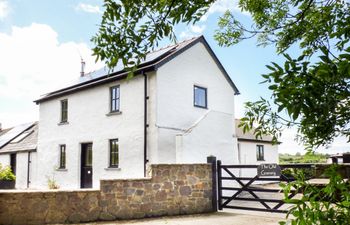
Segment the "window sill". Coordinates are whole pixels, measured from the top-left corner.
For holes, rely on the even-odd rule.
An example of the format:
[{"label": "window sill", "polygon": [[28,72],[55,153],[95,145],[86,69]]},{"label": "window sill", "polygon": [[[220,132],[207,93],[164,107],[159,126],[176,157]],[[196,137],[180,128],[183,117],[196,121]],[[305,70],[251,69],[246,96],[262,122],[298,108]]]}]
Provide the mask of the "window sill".
[{"label": "window sill", "polygon": [[110,112],[105,115],[107,116],[111,116],[123,114],[122,113],[121,111],[117,111],[115,112]]},{"label": "window sill", "polygon": [[59,168],[55,170],[58,171],[62,171],[60,172],[68,171],[68,169],[64,168]]},{"label": "window sill", "polygon": [[105,170],[110,171],[119,171],[122,169],[119,167],[108,167],[106,168],[105,169]]},{"label": "window sill", "polygon": [[207,106],[203,107],[205,106],[194,105],[194,107],[204,109],[208,109],[208,107]]},{"label": "window sill", "polygon": [[256,161],[260,162],[264,162],[265,160],[264,159],[262,160],[257,159],[259,160]]},{"label": "window sill", "polygon": [[60,125],[68,125],[70,123],[68,122],[60,122],[56,125],[62,126]]}]

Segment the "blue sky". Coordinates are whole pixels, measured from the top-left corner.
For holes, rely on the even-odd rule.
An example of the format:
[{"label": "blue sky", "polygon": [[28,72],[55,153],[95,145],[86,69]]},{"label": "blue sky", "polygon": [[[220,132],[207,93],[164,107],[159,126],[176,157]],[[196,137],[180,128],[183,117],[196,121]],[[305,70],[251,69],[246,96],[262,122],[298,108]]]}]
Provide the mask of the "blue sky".
[{"label": "blue sky", "polygon": [[[95,64],[90,50],[93,46],[89,39],[97,32],[103,11],[102,0],[0,0],[0,60],[2,64],[0,68],[0,121],[4,128],[29,121],[38,120],[38,108],[33,102],[38,96],[64,85],[79,76],[80,64],[80,55],[85,59],[87,71],[97,69],[103,66],[102,62]],[[252,39],[228,48],[222,48],[218,46],[213,38],[218,17],[226,10],[232,10],[238,18],[246,23],[250,23],[250,16],[239,11],[236,4],[236,0],[220,0],[217,4],[213,5],[208,14],[197,24],[193,26],[176,26],[176,34],[180,40],[203,34],[239,89],[242,94],[236,98],[236,116],[240,118],[243,114],[243,102],[257,100],[261,95],[267,99],[270,95],[266,85],[259,84],[262,80],[260,75],[268,71],[264,66],[272,61],[281,62],[281,57],[276,55],[274,46],[263,47],[256,47],[256,40]],[[284,144],[280,148],[280,152],[294,152],[301,151],[302,147],[293,142],[294,130],[290,130],[285,132],[282,140]],[[342,151],[349,148],[342,139],[333,145],[333,151]],[[290,53],[294,53],[298,51],[295,47]]]}]

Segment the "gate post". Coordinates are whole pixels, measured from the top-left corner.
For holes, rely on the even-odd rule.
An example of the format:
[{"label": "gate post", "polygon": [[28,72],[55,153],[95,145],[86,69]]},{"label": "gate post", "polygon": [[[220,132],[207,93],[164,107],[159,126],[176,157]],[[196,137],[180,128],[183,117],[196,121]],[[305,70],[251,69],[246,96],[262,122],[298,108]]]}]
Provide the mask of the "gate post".
[{"label": "gate post", "polygon": [[221,210],[223,209],[222,204],[222,177],[221,164],[221,160],[219,160],[217,161],[217,165],[218,187],[217,186],[218,194],[218,209]]},{"label": "gate post", "polygon": [[211,155],[207,157],[207,163],[210,163],[212,168],[212,207],[214,212],[216,212],[218,208],[217,207],[217,169],[216,162],[217,164],[216,157],[212,155]]}]

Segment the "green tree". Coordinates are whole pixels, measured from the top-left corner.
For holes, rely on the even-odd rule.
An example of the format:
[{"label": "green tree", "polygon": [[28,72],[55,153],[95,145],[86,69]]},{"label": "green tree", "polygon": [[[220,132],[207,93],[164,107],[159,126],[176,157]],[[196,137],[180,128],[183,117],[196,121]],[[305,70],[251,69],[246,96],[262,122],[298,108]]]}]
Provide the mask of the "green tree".
[{"label": "green tree", "polygon": [[[275,45],[277,54],[283,54],[285,62],[281,64],[272,62],[268,67],[271,72],[262,76],[272,92],[272,101],[262,99],[256,102],[246,102],[246,112],[241,125],[245,131],[250,130],[255,122],[258,126],[254,131],[257,137],[267,134],[273,135],[275,142],[280,137],[282,130],[286,127],[296,126],[298,130],[298,139],[311,148],[329,144],[333,141],[336,136],[344,135],[350,138],[350,129],[348,125],[350,120],[349,82],[350,74],[350,49],[349,45],[350,27],[350,2],[341,0],[239,0],[239,6],[241,10],[249,13],[252,18],[253,24],[247,27],[235,18],[234,13],[227,11],[218,19],[218,26],[214,36],[220,46],[231,46],[251,37],[257,37],[257,44],[262,46]],[[153,0],[147,1],[125,0],[117,1],[105,0],[105,9],[99,31],[91,40],[97,45],[93,50],[95,55],[106,62],[109,67],[114,67],[119,61],[132,72],[145,56],[149,52],[165,37],[172,41],[176,41],[173,27],[179,23],[195,24],[208,10],[215,1],[209,0]],[[293,58],[286,53],[289,48],[296,45],[300,47],[301,53],[299,57]]]}]

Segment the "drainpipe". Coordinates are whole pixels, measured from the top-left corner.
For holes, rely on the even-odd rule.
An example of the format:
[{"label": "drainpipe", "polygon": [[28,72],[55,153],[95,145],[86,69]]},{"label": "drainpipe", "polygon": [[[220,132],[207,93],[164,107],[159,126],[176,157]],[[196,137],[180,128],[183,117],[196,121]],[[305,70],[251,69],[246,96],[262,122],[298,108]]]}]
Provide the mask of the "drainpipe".
[{"label": "drainpipe", "polygon": [[146,165],[148,161],[147,158],[147,126],[148,128],[147,119],[147,101],[149,98],[149,96],[147,94],[147,74],[143,72],[144,78],[144,177],[146,177]]},{"label": "drainpipe", "polygon": [[29,188],[30,182],[30,171],[31,157],[31,152],[28,152],[28,156],[27,167],[27,188]]}]

